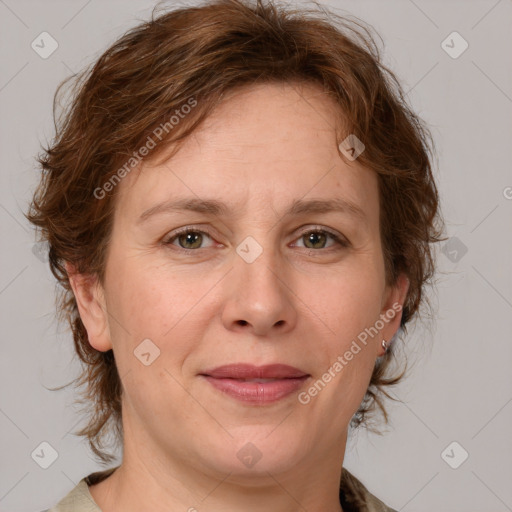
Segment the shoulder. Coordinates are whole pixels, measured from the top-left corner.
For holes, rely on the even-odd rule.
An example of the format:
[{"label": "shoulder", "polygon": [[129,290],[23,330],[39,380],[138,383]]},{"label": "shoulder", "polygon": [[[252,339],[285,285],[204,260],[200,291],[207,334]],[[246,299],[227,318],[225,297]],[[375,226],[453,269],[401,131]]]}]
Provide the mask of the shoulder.
[{"label": "shoulder", "polygon": [[109,476],[118,467],[114,467],[106,470],[93,473],[85,477],[65,496],[54,506],[50,509],[42,512],[101,512],[101,510],[95,502],[89,490],[89,485],[99,482]]},{"label": "shoulder", "polygon": [[347,470],[343,467],[340,484],[340,501],[344,511],[349,512],[397,512],[388,506],[371,493],[360,480],[359,480]]}]

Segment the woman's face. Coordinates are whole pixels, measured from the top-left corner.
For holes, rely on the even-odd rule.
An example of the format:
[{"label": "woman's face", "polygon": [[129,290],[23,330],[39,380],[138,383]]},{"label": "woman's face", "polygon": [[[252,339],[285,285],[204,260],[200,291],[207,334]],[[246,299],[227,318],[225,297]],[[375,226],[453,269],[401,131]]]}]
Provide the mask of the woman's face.
[{"label": "woman's face", "polygon": [[[194,467],[214,475],[231,473],[239,478],[295,470],[331,460],[335,467],[343,457],[348,424],[363,398],[377,357],[382,354],[381,340],[389,340],[399,327],[400,313],[384,322],[381,315],[397,310],[408,288],[405,279],[395,288],[386,288],[379,225],[378,181],[375,173],[339,156],[335,131],[337,106],[314,86],[258,85],[232,93],[198,131],[191,135],[177,154],[165,164],[134,170],[121,181],[106,267],[105,287],[93,288],[93,301],[80,300],[80,311],[92,345],[102,351],[113,348],[123,387],[123,422],[125,433],[125,457],[142,457],[164,467]],[[216,367],[238,363],[260,366],[278,363],[294,367],[308,377],[300,380],[242,384],[238,381],[203,376]],[[290,208],[296,203],[306,207],[310,201],[346,201],[358,208],[324,209]],[[191,204],[222,203],[222,209],[206,208],[203,212],[171,207],[173,203],[185,201]],[[380,332],[362,342],[364,332],[377,324]],[[189,228],[191,233],[177,236],[177,229]],[[231,394],[219,389],[231,382]],[[150,215],[143,212],[163,204]]]}]

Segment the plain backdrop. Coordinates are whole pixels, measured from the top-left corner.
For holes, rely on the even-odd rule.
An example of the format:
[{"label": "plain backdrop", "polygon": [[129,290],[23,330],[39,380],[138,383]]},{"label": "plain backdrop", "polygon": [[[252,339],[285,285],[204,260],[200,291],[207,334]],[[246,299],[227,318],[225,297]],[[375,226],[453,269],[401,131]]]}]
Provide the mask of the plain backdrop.
[{"label": "plain backdrop", "polygon": [[[385,61],[401,78],[413,108],[429,123],[438,149],[439,164],[436,169],[449,241],[439,249],[437,289],[429,294],[436,310],[435,322],[411,330],[406,347],[414,366],[411,375],[393,391],[403,402],[389,405],[391,423],[382,437],[360,431],[348,445],[345,463],[378,497],[399,511],[503,512],[512,510],[512,338],[511,248],[512,244],[512,57],[512,2],[508,0],[457,1],[397,0],[330,1],[323,4],[359,17],[370,24],[382,35]],[[101,469],[82,440],[68,433],[82,421],[73,404],[73,388],[53,393],[45,388],[62,385],[78,374],[78,364],[73,355],[71,334],[55,321],[55,283],[44,258],[34,248],[34,232],[22,216],[39,177],[34,158],[42,143],[53,138],[52,101],[57,84],[98,57],[122,33],[150,15],[153,0],[74,0],[58,1],[0,0],[0,128],[1,132],[0,205],[2,256],[0,271],[1,349],[0,394],[0,511],[37,512],[53,505],[88,473]],[[45,60],[30,45],[45,30],[57,41],[58,49]],[[57,459],[45,470],[30,456],[45,441],[57,451]]]}]

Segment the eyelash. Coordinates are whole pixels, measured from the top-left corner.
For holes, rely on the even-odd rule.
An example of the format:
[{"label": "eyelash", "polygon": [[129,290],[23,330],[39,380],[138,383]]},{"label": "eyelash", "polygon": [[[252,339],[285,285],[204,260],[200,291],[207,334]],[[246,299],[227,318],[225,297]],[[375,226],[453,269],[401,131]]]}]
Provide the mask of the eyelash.
[{"label": "eyelash", "polygon": [[[304,231],[297,237],[300,238],[308,234],[315,233],[325,234],[329,236],[342,248],[346,248],[350,246],[349,242],[335,233],[324,228],[317,227]],[[172,236],[164,240],[163,244],[167,246],[173,246],[172,242],[182,235],[185,235],[189,233],[196,233],[205,234],[212,238],[214,237],[208,229],[200,229],[189,227],[173,232]],[[190,253],[196,252],[201,249],[188,249],[181,247],[175,246],[179,252]],[[340,249],[332,248],[317,249],[303,248],[310,252],[328,251]]]}]

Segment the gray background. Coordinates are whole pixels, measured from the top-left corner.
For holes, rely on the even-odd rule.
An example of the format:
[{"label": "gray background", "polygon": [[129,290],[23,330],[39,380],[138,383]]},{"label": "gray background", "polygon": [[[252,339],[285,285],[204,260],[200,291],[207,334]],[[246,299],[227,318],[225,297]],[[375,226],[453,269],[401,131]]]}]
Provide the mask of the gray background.
[{"label": "gray background", "polygon": [[[437,314],[434,325],[418,324],[408,338],[408,355],[414,364],[411,375],[393,391],[404,403],[389,405],[391,424],[383,437],[360,432],[349,445],[345,463],[383,501],[401,511],[512,511],[512,372],[512,288],[511,284],[512,206],[511,138],[512,134],[512,4],[511,0],[459,1],[398,0],[392,1],[332,1],[325,4],[361,17],[375,27],[385,41],[385,59],[403,81],[413,106],[431,126],[439,153],[438,177],[450,244],[439,255],[438,286],[431,296]],[[84,476],[102,467],[93,460],[84,442],[68,433],[80,423],[71,388],[55,393],[44,388],[61,385],[76,375],[78,367],[72,351],[70,334],[54,320],[54,282],[46,263],[33,253],[34,234],[22,215],[39,176],[34,161],[40,142],[53,137],[52,96],[59,82],[96,58],[120,35],[139,21],[148,17],[154,2],[149,0],[109,1],[56,1],[0,0],[1,73],[0,82],[1,171],[0,208],[2,263],[0,270],[0,307],[2,318],[0,389],[0,511],[37,512],[54,504]],[[31,42],[45,30],[59,42],[57,51],[44,60],[31,47]],[[44,440],[58,451],[58,459],[47,469],[40,468],[30,455]],[[470,44],[459,58],[451,58],[440,44],[455,30]],[[452,463],[459,461],[464,448],[469,458],[455,470],[440,456],[453,440],[461,445],[448,452]]]}]

